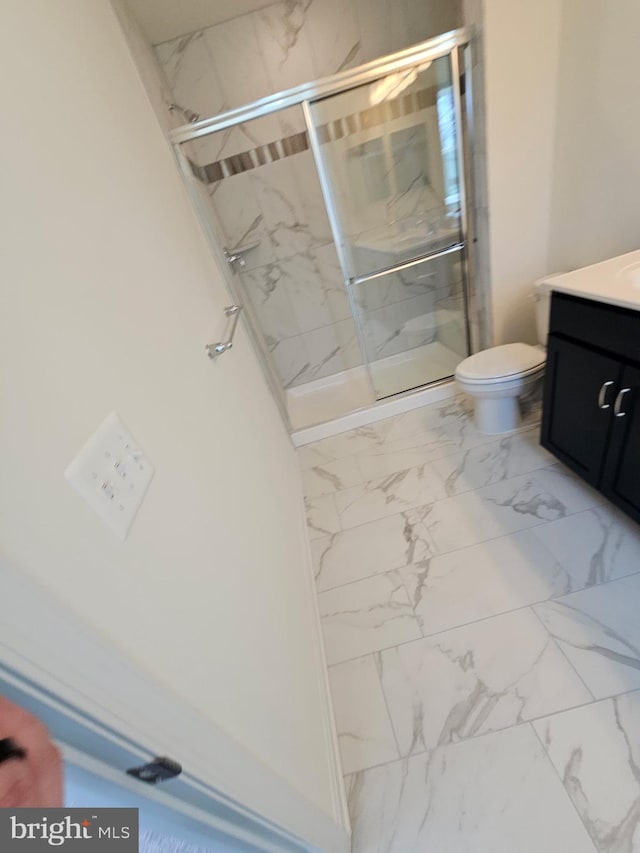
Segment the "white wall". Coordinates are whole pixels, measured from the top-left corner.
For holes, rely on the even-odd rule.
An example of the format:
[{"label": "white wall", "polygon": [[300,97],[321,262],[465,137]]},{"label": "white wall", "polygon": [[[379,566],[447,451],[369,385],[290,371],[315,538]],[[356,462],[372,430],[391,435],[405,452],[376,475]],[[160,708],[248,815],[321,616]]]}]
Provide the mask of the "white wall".
[{"label": "white wall", "polygon": [[640,4],[635,0],[617,0],[609,4],[596,0],[564,0],[558,90],[558,111],[550,234],[550,269],[570,269],[640,248],[640,157],[638,147],[640,136],[640,104],[638,96],[640,75],[640,56],[638,52],[638,34],[640,30]]},{"label": "white wall", "polygon": [[[229,301],[193,216],[172,159],[107,0],[7,0],[3,5],[4,45],[0,60],[5,87],[3,114],[9,119],[0,156],[2,289],[0,320],[0,386],[3,469],[0,491],[0,540],[5,557],[90,623],[137,664],[222,727],[328,814],[332,809],[329,749],[323,727],[323,693],[297,468],[294,454],[242,328],[233,351],[215,364],[206,359],[203,346],[222,332],[222,306]],[[63,469],[109,411],[116,409],[156,465],[156,475],[126,544],[120,544],[63,479]]]},{"label": "white wall", "polygon": [[490,222],[490,251],[491,285],[495,344],[513,341],[535,341],[534,309],[528,297],[533,280],[549,272],[548,241],[552,195],[552,183],[562,0],[541,0],[532,4],[520,0],[484,0],[484,44],[486,91],[488,193]]}]

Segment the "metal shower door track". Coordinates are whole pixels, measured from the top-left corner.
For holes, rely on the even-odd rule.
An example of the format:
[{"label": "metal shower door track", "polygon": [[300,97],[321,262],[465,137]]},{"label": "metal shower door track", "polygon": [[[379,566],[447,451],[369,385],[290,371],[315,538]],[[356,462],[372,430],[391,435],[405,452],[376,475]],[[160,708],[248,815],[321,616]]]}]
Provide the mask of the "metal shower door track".
[{"label": "metal shower door track", "polygon": [[468,44],[472,36],[472,29],[467,27],[454,30],[403,50],[328,77],[267,96],[242,107],[227,111],[191,124],[181,126],[169,132],[170,140],[175,144],[187,142],[230,127],[298,105],[350,89],[391,73],[411,66],[417,62],[433,60],[451,54],[456,47]]}]

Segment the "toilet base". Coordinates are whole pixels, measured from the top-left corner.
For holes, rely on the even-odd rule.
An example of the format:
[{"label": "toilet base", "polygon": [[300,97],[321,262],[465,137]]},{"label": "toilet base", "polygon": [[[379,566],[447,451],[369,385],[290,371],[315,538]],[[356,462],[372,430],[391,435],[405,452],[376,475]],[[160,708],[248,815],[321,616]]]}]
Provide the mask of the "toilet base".
[{"label": "toilet base", "polygon": [[518,396],[491,397],[476,397],[474,401],[475,405],[475,425],[481,433],[491,435],[505,433],[517,429],[520,423],[520,411],[518,403]]}]

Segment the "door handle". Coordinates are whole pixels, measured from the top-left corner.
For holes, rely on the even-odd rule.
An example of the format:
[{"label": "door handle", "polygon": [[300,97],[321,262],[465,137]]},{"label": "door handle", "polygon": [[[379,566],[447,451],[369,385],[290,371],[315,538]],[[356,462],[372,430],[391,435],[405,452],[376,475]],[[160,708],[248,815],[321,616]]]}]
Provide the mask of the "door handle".
[{"label": "door handle", "polygon": [[605,410],[610,408],[611,404],[606,402],[608,388],[614,385],[614,380],[604,382],[600,389],[598,397],[598,408]]},{"label": "door handle", "polygon": [[622,411],[621,409],[623,401],[625,395],[631,391],[631,388],[626,387],[620,390],[616,398],[614,405],[614,413],[615,417],[624,417],[627,413],[626,411]]}]

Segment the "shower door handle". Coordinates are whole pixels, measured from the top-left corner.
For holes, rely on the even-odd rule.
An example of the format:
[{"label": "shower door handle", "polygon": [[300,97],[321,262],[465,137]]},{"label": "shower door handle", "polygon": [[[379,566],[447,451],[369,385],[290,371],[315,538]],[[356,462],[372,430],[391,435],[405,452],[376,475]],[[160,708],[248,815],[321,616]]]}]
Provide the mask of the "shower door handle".
[{"label": "shower door handle", "polygon": [[231,323],[226,341],[218,342],[207,345],[205,348],[210,359],[214,359],[231,349],[233,345],[233,340],[235,333],[242,306],[238,305],[233,305],[225,308],[224,311],[226,317],[231,319]]}]

